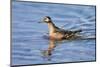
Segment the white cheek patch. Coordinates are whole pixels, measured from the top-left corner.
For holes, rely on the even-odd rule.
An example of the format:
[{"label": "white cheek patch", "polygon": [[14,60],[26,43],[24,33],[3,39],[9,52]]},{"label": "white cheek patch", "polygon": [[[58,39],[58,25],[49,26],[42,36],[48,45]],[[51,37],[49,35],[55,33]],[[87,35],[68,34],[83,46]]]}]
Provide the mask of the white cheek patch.
[{"label": "white cheek patch", "polygon": [[49,21],[48,17],[47,19],[46,17],[45,21]]}]

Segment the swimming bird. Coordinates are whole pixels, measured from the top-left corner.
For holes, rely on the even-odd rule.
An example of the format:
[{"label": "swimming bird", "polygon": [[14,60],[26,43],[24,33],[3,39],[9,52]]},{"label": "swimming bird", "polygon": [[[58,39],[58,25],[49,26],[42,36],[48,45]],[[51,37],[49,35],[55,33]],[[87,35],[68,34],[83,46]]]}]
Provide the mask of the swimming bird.
[{"label": "swimming bird", "polygon": [[49,32],[50,39],[62,40],[63,39],[74,39],[78,37],[77,34],[77,33],[82,32],[81,28],[80,30],[70,31],[72,30],[65,30],[56,26],[53,22],[50,16],[45,16],[42,21],[43,22],[48,24]]}]

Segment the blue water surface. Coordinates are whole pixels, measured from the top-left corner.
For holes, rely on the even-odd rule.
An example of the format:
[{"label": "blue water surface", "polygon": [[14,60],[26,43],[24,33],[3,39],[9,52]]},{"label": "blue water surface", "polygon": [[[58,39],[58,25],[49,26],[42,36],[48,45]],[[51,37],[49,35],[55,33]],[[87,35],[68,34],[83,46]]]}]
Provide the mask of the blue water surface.
[{"label": "blue water surface", "polygon": [[28,2],[19,2],[13,1],[12,4],[12,65],[19,65],[36,64],[40,64],[53,63],[70,62],[88,61],[94,61],[95,59],[95,39],[76,40],[68,41],[69,40],[55,44],[53,44],[57,46],[52,50],[52,54],[53,55],[49,56],[49,61],[48,58],[43,55],[43,51],[48,49],[49,45],[50,45],[50,41],[49,40],[44,38],[45,33],[48,32],[48,28],[46,24],[39,24],[38,22],[45,16],[50,16],[55,24],[56,24],[56,26],[60,27],[65,24],[67,25],[63,29],[70,30],[82,29],[82,33],[80,34],[87,36],[95,36],[95,18],[96,20],[95,13],[95,6],[87,6],[77,5],[53,4],[46,3]]}]

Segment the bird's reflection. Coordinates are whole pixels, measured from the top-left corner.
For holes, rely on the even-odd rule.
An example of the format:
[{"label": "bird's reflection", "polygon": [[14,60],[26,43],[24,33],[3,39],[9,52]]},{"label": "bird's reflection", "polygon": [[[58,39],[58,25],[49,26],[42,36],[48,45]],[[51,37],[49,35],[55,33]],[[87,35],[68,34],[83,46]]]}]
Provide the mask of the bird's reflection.
[{"label": "bird's reflection", "polygon": [[48,49],[43,51],[43,53],[42,53],[45,58],[48,58],[48,60],[51,60],[50,56],[51,56],[54,50],[57,45],[57,40],[55,40],[51,39],[53,40],[49,39],[49,44]]}]

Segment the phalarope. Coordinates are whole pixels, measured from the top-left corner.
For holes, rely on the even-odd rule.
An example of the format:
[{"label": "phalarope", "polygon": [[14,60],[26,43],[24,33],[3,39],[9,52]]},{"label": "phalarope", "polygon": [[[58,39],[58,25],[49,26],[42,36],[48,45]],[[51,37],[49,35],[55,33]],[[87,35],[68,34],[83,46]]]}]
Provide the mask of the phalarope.
[{"label": "phalarope", "polygon": [[49,32],[50,39],[55,39],[59,40],[66,39],[74,39],[78,37],[75,35],[83,30],[77,30],[73,31],[65,30],[56,26],[53,22],[51,18],[49,16],[45,16],[43,19],[43,22],[48,24]]}]

